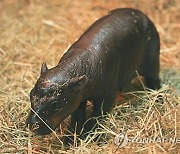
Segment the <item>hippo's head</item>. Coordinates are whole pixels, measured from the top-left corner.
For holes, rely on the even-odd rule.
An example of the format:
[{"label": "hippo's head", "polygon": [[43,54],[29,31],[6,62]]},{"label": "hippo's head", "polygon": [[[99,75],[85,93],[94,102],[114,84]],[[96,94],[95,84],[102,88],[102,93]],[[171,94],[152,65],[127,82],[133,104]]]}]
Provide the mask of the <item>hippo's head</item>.
[{"label": "hippo's head", "polygon": [[62,121],[69,115],[74,112],[77,107],[78,107],[81,100],[82,94],[82,88],[86,85],[87,77],[84,75],[71,78],[69,74],[61,71],[58,67],[55,67],[49,70],[44,62],[41,69],[41,74],[34,87],[30,92],[31,110],[26,121],[26,125],[34,132],[37,134],[42,135],[50,134],[52,131],[50,130],[55,130]]}]

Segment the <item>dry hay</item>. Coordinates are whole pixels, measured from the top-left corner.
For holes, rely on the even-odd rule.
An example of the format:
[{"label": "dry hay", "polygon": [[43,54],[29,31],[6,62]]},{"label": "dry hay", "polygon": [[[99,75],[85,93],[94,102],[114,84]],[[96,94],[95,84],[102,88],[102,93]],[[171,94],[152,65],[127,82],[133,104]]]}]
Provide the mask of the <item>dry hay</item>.
[{"label": "dry hay", "polygon": [[[149,137],[163,136],[170,137],[180,137],[180,83],[180,54],[180,2],[177,0],[133,0],[116,0],[112,1],[100,0],[79,1],[63,0],[59,1],[55,0],[50,1],[46,0],[41,1],[39,0],[8,0],[0,2],[0,78],[0,152],[4,153],[65,153],[131,153],[139,152],[140,153],[178,153],[179,148],[177,144],[163,143],[153,143],[145,144],[129,143],[123,148],[118,148],[114,143],[114,138],[117,133],[122,132],[132,136]],[[53,134],[45,137],[41,137],[33,135],[27,130],[24,123],[30,107],[29,97],[29,93],[39,75],[40,66],[43,61],[46,61],[49,67],[55,66],[63,53],[83,32],[94,21],[106,13],[110,10],[119,7],[131,7],[140,9],[146,13],[154,22],[161,36],[161,77],[163,81],[163,86],[159,91],[145,92],[143,94],[135,93],[131,93],[135,96],[130,99],[123,100],[123,104],[118,105],[113,109],[112,114],[106,117],[104,122],[100,122],[100,129],[87,137],[86,142],[82,141],[79,146],[74,145],[68,150],[63,149],[57,136]],[[91,140],[93,135],[106,134],[101,138],[105,138],[102,143],[98,145]],[[56,131],[60,139],[62,132]]]}]

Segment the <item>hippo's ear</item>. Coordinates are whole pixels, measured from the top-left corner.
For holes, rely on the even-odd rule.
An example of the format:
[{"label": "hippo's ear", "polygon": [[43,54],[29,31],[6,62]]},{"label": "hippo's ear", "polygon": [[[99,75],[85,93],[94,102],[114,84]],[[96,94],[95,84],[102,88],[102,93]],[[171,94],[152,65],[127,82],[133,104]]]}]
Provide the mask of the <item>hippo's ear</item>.
[{"label": "hippo's ear", "polygon": [[44,74],[48,69],[47,64],[46,66],[46,62],[44,62],[43,64],[42,62],[41,70],[41,74]]},{"label": "hippo's ear", "polygon": [[83,88],[83,87],[86,83],[88,79],[89,78],[85,75],[82,76],[76,77],[75,77],[71,79],[68,85],[71,89],[75,90],[79,90]]}]

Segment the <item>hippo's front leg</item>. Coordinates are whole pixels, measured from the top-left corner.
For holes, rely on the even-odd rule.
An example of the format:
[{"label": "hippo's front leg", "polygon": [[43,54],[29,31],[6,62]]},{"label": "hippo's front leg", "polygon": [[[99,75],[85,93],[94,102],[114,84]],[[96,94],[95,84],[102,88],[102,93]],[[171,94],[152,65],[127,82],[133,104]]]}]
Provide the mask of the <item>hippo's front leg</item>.
[{"label": "hippo's front leg", "polygon": [[88,101],[83,101],[85,102],[82,102],[79,106],[74,112],[71,116],[71,122],[69,127],[68,128],[69,133],[68,131],[69,136],[66,137],[65,140],[66,143],[73,143],[74,139],[73,135],[76,133],[77,135],[81,135],[81,134],[83,130],[83,124],[85,123],[86,119],[86,102]]},{"label": "hippo's front leg", "polygon": [[106,94],[103,98],[99,98],[93,99],[93,108],[92,119],[88,120],[86,126],[86,131],[91,131],[91,130],[96,128],[97,127],[97,123],[96,118],[101,116],[104,115],[108,114],[113,107],[115,103],[115,90],[114,92],[110,92]]}]

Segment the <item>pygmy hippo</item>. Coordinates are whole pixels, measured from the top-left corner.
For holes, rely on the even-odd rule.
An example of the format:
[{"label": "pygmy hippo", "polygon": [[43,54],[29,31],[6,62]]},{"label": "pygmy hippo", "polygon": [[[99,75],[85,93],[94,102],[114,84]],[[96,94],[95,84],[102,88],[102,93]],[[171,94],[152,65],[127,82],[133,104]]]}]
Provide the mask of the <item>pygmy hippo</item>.
[{"label": "pygmy hippo", "polygon": [[113,10],[98,20],[88,28],[85,32],[68,50],[62,57],[59,62],[58,65],[50,69],[47,68],[46,63],[42,63],[41,74],[30,94],[31,106],[31,110],[27,119],[26,123],[36,134],[45,135],[50,133],[58,127],[62,121],[71,114],[71,121],[70,128],[76,128],[77,134],[80,134],[82,127],[86,120],[86,106],[87,100],[93,101],[93,108],[92,117],[96,117],[109,112],[114,105],[116,91],[122,92],[124,86],[132,80],[136,75],[136,70],[142,77],[143,75],[147,88],[156,89],[160,88],[159,69],[159,59],[160,41],[158,33],[152,21],[144,14],[139,10],[127,8]]}]

